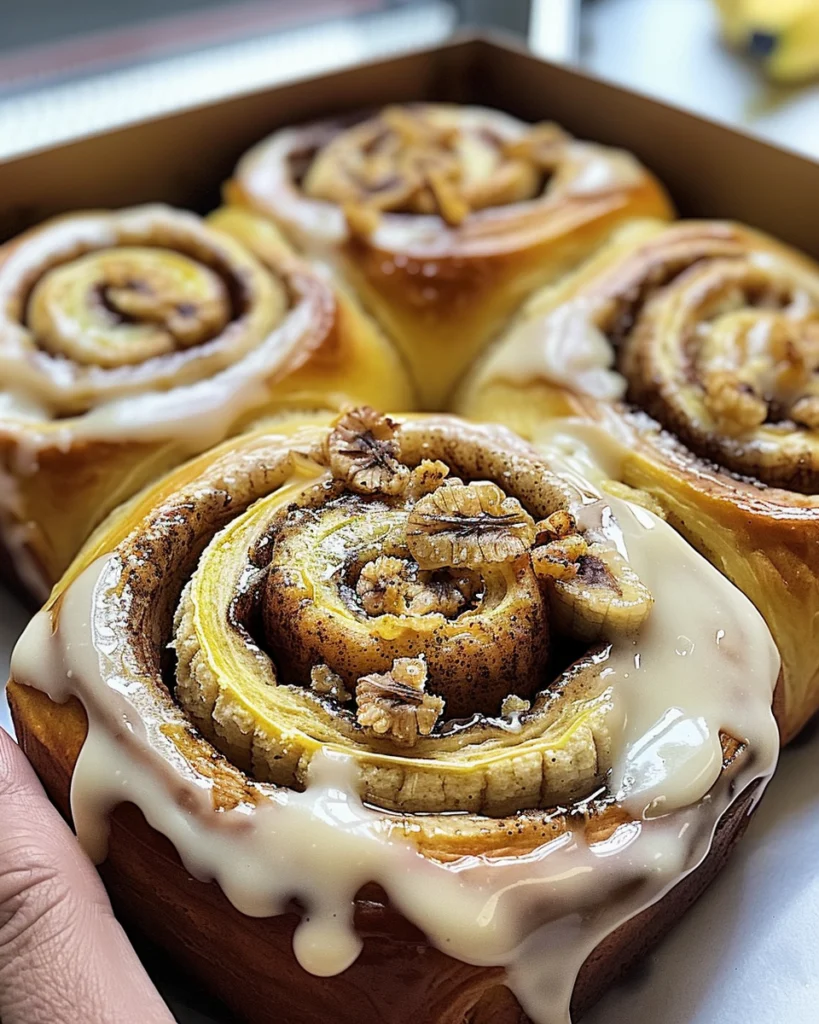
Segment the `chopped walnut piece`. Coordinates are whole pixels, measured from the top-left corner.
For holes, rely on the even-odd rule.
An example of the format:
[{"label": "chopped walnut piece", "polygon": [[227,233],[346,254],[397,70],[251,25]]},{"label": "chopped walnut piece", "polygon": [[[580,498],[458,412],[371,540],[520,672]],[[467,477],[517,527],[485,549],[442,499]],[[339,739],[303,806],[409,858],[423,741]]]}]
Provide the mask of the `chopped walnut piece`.
[{"label": "chopped walnut piece", "polygon": [[812,430],[819,430],[819,396],[805,396],[795,402],[790,411],[791,416],[796,422],[801,424]]},{"label": "chopped walnut piece", "polygon": [[430,735],[444,708],[444,699],[425,692],[427,672],[426,662],[421,658],[401,658],[394,660],[391,671],[382,674],[376,673],[362,677],[356,684],[357,720],[364,730],[379,738],[390,738],[397,746],[412,747],[419,737]]},{"label": "chopped walnut piece", "polygon": [[551,122],[543,122],[532,126],[523,136],[505,144],[504,152],[507,157],[531,161],[545,170],[552,170],[564,155],[566,143],[571,139],[558,125]]},{"label": "chopped walnut piece", "polygon": [[406,488],[406,496],[411,499],[416,500],[438,489],[445,481],[449,472],[448,466],[440,460],[429,460],[425,459],[411,471],[409,481]]},{"label": "chopped walnut piece", "polygon": [[366,405],[345,413],[337,422],[327,441],[329,467],[335,478],[345,481],[352,490],[366,494],[381,493],[394,495],[402,492],[409,478],[409,469],[397,459],[398,445],[395,439],[398,427],[392,420]]},{"label": "chopped walnut piece", "polygon": [[403,559],[390,556],[380,556],[362,567],[356,587],[356,592],[366,613],[371,616],[377,616],[385,614],[403,614],[407,611],[402,586],[406,581],[407,562]]},{"label": "chopped walnut piece", "polygon": [[508,717],[514,714],[520,714],[531,709],[531,702],[520,697],[514,694],[509,694],[503,701],[501,705],[501,713],[502,717]]},{"label": "chopped walnut piece", "polygon": [[513,561],[528,551],[535,539],[535,521],[514,497],[508,497],[496,484],[486,481],[444,486],[419,500],[408,516],[406,533],[408,548],[418,564],[425,568],[452,566],[478,567],[487,563]]},{"label": "chopped walnut piece", "polygon": [[440,216],[447,225],[456,228],[474,211],[534,199],[542,190],[543,168],[553,169],[563,153],[563,137],[554,126],[539,126],[518,142],[508,142],[491,128],[451,119],[444,110],[423,106],[393,106],[338,133],[315,153],[300,182],[305,194],[343,207],[352,236],[369,237],[378,225],[381,216],[389,212]]},{"label": "chopped walnut piece", "polygon": [[456,226],[463,222],[470,213],[470,207],[460,190],[460,182],[457,178],[439,169],[430,169],[427,175],[429,187],[436,202],[441,216],[449,225]]},{"label": "chopped walnut piece", "polygon": [[563,509],[559,509],[536,524],[536,544],[542,544],[565,537],[576,532],[576,522],[573,516],[567,511]]},{"label": "chopped walnut piece", "polygon": [[550,577],[557,580],[568,580],[574,578],[578,571],[578,560],[585,555],[588,549],[587,543],[579,534],[575,533],[555,540],[534,548],[531,553],[532,563],[535,573],[540,577]]},{"label": "chopped walnut piece", "polygon": [[417,564],[408,560],[391,556],[380,556],[365,565],[361,571],[356,587],[356,592],[366,613],[372,616],[387,614],[402,615],[421,615],[438,613],[450,618],[456,618],[474,596],[478,584],[465,573],[461,577],[441,580],[428,579],[429,573],[418,569]]},{"label": "chopped walnut piece", "polygon": [[456,128],[452,127],[439,128],[429,123],[414,110],[397,105],[392,105],[384,108],[381,114],[381,121],[400,139],[401,145],[412,146],[417,146],[429,141],[434,140],[441,144],[451,144],[456,134]]},{"label": "chopped walnut piece", "polygon": [[362,203],[348,203],[343,206],[343,211],[347,225],[352,235],[361,238],[367,238],[376,232],[379,224],[379,215],[377,210]]},{"label": "chopped walnut piece", "polygon": [[313,691],[322,696],[331,697],[340,703],[344,703],[352,699],[352,695],[346,690],[342,678],[325,664],[318,664],[311,669],[311,687]]},{"label": "chopped walnut piece", "polygon": [[751,385],[741,380],[735,373],[720,370],[710,373],[705,381],[705,405],[721,430],[730,433],[741,433],[756,428],[765,421],[768,411],[767,403],[757,394]]}]

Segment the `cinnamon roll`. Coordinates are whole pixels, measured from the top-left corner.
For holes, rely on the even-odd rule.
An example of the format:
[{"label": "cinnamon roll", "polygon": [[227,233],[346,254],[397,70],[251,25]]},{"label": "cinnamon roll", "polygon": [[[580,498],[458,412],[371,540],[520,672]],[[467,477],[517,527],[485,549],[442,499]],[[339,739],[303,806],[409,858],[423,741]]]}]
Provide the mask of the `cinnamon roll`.
[{"label": "cinnamon roll", "polygon": [[302,252],[333,264],[399,345],[413,370],[425,407],[440,408],[468,364],[530,292],[572,269],[626,219],[639,216],[670,217],[672,208],[661,186],[630,154],[575,140],[554,124],[529,125],[493,109],[442,104],[394,105],[355,122],[332,120],[279,131],[245,155],[226,189],[227,202],[257,210],[273,219]]},{"label": "cinnamon roll", "polygon": [[337,409],[347,399],[387,398],[398,407],[412,407],[412,393],[400,361],[379,330],[352,299],[296,257],[273,226],[240,211],[220,219],[224,230],[207,225],[194,215],[157,205],[121,211],[81,213],[53,220],[0,248],[0,536],[7,560],[27,591],[41,598],[63,571],[93,527],[113,508],[170,467],[228,437],[256,419],[288,409]]},{"label": "cinnamon roll", "polygon": [[98,862],[121,914],[147,930],[247,1021],[379,1020],[393,1024],[560,1023],[583,1008],[692,901],[721,864],[776,764],[778,737],[771,707],[780,661],[764,621],[748,599],[645,505],[606,493],[606,479],[578,438],[538,453],[511,433],[447,417],[389,418],[361,406],[332,421],[250,433],[186,464],[112,516],[83,550],[14,653],[9,693],[19,738],[54,799],[72,818],[82,844]]},{"label": "cinnamon roll", "polygon": [[604,425],[609,437],[607,466],[611,475],[654,496],[672,524],[753,600],[769,625],[783,659],[784,684],[776,710],[784,741],[792,737],[819,706],[819,319],[819,267],[800,254],[749,228],[721,222],[690,222],[668,226],[652,223],[631,226],[567,281],[534,297],[515,325],[473,373],[461,392],[458,407],[468,415],[504,422],[531,438],[546,439],[562,428],[554,417],[580,417]]}]

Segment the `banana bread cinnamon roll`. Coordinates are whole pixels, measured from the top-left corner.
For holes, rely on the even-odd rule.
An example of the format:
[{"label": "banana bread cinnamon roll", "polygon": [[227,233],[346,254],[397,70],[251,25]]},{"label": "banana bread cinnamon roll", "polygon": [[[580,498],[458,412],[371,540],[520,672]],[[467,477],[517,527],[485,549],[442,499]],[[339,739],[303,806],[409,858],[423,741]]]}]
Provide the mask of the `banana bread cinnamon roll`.
[{"label": "banana bread cinnamon roll", "polygon": [[302,252],[333,264],[392,336],[411,365],[426,408],[440,408],[466,367],[529,293],[573,268],[627,219],[640,216],[669,217],[672,209],[662,187],[630,154],[573,139],[555,124],[529,125],[498,111],[476,107],[439,104],[392,106],[355,121],[331,120],[279,131],[244,156],[225,192],[229,203],[251,208],[271,218]]},{"label": "banana bread cinnamon roll", "polygon": [[665,226],[654,222],[628,228],[570,279],[533,297],[512,329],[473,372],[460,394],[459,409],[471,416],[504,422],[531,438],[546,439],[562,428],[554,417],[573,417],[604,425],[609,438],[609,474],[652,495],[680,531],[753,600],[766,619],[783,657],[784,682],[776,712],[784,740],[790,739],[819,707],[819,378],[819,268],[804,256],[750,228],[728,223],[702,221]]},{"label": "banana bread cinnamon roll", "polygon": [[585,437],[537,452],[511,433],[446,417],[387,417],[361,406],[330,422],[252,432],[183,466],[113,515],[88,544],[24,636],[14,655],[10,698],[21,743],[102,871],[121,914],[143,927],[248,1021],[372,1020],[394,1024],[557,1023],[583,1008],[692,901],[722,863],[775,765],[779,739],[770,706],[779,677],[779,657],[762,618],[749,600],[634,493],[613,495]]},{"label": "banana bread cinnamon roll", "polygon": [[[0,538],[10,565],[28,591],[41,597],[60,575],[94,526],[114,507],[170,467],[228,437],[256,419],[288,409],[337,409],[345,400],[376,398],[409,408],[413,397],[400,361],[379,330],[352,299],[296,257],[273,226],[237,212],[220,231],[191,214],[157,205],[121,211],[83,213],[52,220],[0,248]],[[225,232],[242,233],[253,252]]]}]

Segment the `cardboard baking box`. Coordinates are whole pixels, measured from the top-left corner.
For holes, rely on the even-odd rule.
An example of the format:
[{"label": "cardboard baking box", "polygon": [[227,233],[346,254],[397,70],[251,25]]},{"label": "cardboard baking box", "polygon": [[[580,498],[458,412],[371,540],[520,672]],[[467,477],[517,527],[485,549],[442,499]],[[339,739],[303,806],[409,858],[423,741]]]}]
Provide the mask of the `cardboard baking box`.
[{"label": "cardboard baking box", "polygon": [[219,188],[246,149],[280,126],[369,106],[376,96],[380,103],[420,100],[445,100],[486,105],[506,110],[526,120],[555,120],[576,136],[631,150],[666,184],[682,216],[732,218],[755,226],[819,258],[819,207],[810,200],[819,192],[819,163],[571,69],[546,63],[505,37],[483,35],[456,39],[450,43],[194,108],[0,163],[0,239],[5,239],[55,213],[81,208],[115,207],[157,200],[205,212],[219,204]]}]

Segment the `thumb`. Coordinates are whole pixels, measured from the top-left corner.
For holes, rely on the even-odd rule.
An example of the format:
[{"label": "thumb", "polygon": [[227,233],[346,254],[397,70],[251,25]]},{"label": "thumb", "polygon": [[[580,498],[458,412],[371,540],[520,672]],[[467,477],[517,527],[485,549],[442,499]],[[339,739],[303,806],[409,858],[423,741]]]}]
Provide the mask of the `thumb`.
[{"label": "thumb", "polygon": [[28,762],[14,741],[0,727],[0,1020],[5,1024],[171,1024],[174,1020],[158,995],[115,918],[100,879],[64,821],[49,802]]}]

